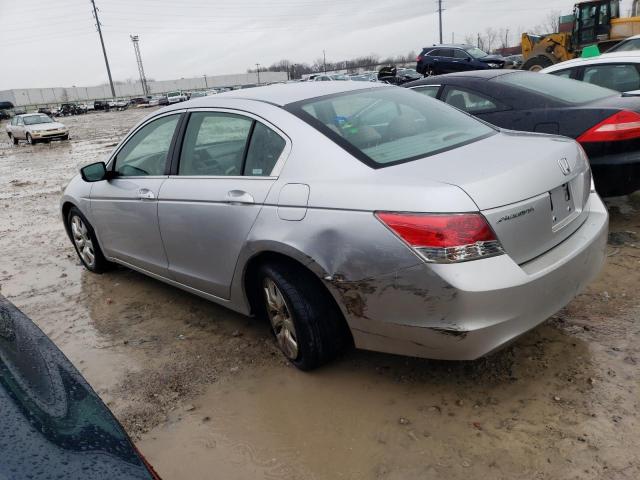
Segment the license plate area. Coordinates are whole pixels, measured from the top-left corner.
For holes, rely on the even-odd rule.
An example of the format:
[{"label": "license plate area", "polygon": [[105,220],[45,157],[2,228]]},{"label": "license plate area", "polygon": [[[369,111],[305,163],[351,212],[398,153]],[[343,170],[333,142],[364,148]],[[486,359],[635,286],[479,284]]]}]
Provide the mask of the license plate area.
[{"label": "license plate area", "polygon": [[563,228],[574,220],[581,213],[576,210],[574,198],[569,182],[556,188],[549,192],[551,205],[552,224],[554,232]]}]

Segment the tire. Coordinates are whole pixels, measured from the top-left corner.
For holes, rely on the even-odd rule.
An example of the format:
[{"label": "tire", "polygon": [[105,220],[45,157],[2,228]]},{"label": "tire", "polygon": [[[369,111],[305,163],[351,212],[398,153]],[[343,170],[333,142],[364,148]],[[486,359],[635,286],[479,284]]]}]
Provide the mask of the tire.
[{"label": "tire", "polygon": [[[310,371],[334,359],[348,347],[352,341],[350,333],[340,311],[330,295],[315,276],[302,267],[287,263],[265,263],[258,269],[255,297],[258,315],[268,319],[280,350],[291,363],[302,371]],[[273,286],[280,295],[281,306],[274,299]]]},{"label": "tire", "polygon": [[67,134],[63,136],[62,139],[64,141],[70,140],[69,139],[69,134]]},{"label": "tire", "polygon": [[35,141],[29,133],[26,134],[26,139],[29,145],[35,145],[36,143],[36,139]]},{"label": "tire", "polygon": [[8,134],[9,138],[13,143],[13,145],[17,145],[19,144],[19,140],[11,134]]},{"label": "tire", "polygon": [[425,78],[438,75],[434,67],[430,66],[426,66],[428,67],[425,67],[424,76]]},{"label": "tire", "polygon": [[106,260],[102,252],[92,227],[86,218],[76,207],[72,207],[67,216],[67,222],[68,232],[77,254],[83,264],[89,271],[99,274],[109,270],[112,264]]},{"label": "tire", "polygon": [[522,70],[532,71],[537,72],[543,69],[553,65],[555,63],[551,59],[545,56],[540,55],[529,59],[522,66]]}]

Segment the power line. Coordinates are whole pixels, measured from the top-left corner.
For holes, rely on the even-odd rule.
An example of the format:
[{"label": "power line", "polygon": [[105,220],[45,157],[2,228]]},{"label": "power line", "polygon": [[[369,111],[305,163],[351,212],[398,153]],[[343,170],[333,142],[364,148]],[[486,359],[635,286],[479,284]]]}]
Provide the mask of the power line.
[{"label": "power line", "polygon": [[143,91],[143,93],[145,96],[149,95],[149,90],[144,70],[140,52],[139,45],[139,35],[130,35],[131,40],[133,44],[141,83]]},{"label": "power line", "polygon": [[90,0],[93,8],[93,13],[96,20],[96,24],[104,56],[105,63],[108,75],[111,91],[114,98],[116,97],[115,90],[110,69],[107,55],[105,47],[101,29],[101,24],[98,15],[98,11],[95,4],[95,0]]}]

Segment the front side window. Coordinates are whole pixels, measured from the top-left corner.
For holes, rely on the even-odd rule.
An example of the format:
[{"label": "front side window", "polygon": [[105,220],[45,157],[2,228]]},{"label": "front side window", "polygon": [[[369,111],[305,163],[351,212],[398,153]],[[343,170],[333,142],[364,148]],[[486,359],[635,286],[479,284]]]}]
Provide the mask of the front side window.
[{"label": "front side window", "polygon": [[197,112],[191,114],[183,143],[178,174],[185,176],[269,176],[287,144],[284,139],[262,123],[241,115],[219,112]]},{"label": "front side window", "polygon": [[481,122],[442,103],[407,89],[393,88],[375,88],[363,91],[350,92],[289,104],[286,109],[305,121],[368,165],[378,168],[419,159],[473,142],[494,134],[495,130]]},{"label": "front side window", "polygon": [[457,108],[472,114],[485,113],[492,111],[498,110],[498,105],[491,99],[481,94],[469,90],[452,87],[447,87],[444,96],[443,101]]},{"label": "front side window", "polygon": [[453,52],[454,54],[454,58],[464,60],[469,58],[469,57],[465,51],[459,49],[455,49]]},{"label": "front side window", "polygon": [[115,172],[121,176],[164,176],[167,158],[174,134],[180,115],[176,114],[160,118],[149,123],[134,134],[117,154],[115,162]]},{"label": "front side window", "polygon": [[489,81],[502,83],[521,88],[552,99],[560,103],[576,105],[584,104],[616,95],[620,93],[584,82],[550,75],[541,74],[530,72],[517,72],[501,75]]},{"label": "front side window", "polygon": [[583,81],[589,83],[621,92],[631,91],[640,89],[640,74],[635,65],[629,64],[621,64],[615,65],[596,65],[585,67],[584,72]]}]

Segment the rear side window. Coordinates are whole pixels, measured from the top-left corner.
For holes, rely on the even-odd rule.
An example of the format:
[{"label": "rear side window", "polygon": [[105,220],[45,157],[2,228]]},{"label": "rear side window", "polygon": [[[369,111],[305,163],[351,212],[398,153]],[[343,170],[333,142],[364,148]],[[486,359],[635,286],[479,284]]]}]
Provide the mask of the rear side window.
[{"label": "rear side window", "polygon": [[468,115],[457,111],[440,102],[406,89],[394,87],[351,92],[308,100],[288,105],[287,109],[317,129],[365,163],[375,168],[379,168],[422,158],[479,140],[495,133],[494,129]]},{"label": "rear side window", "polygon": [[490,81],[502,83],[522,88],[566,104],[578,105],[617,95],[620,93],[598,86],[587,83],[546,74],[542,74],[531,72],[518,72],[498,76]]},{"label": "rear side window", "polygon": [[440,85],[431,85],[427,86],[413,87],[412,90],[432,98],[437,98],[437,95],[440,88]]},{"label": "rear side window", "polygon": [[249,117],[221,112],[197,112],[191,114],[184,138],[178,171],[180,176],[270,176],[286,145],[285,140],[271,129]]},{"label": "rear side window", "polygon": [[635,65],[629,64],[619,64],[615,65],[596,65],[585,67],[584,72],[583,81],[603,87],[622,92],[625,92],[640,89],[640,74]]},{"label": "rear side window", "polygon": [[447,87],[444,96],[442,100],[448,104],[472,114],[485,113],[498,110],[499,108],[496,102],[489,98],[479,93],[464,89],[453,87]]},{"label": "rear side window", "polygon": [[550,72],[550,74],[558,77],[569,78],[569,79],[575,76],[574,75],[575,69],[566,69],[564,70]]}]

